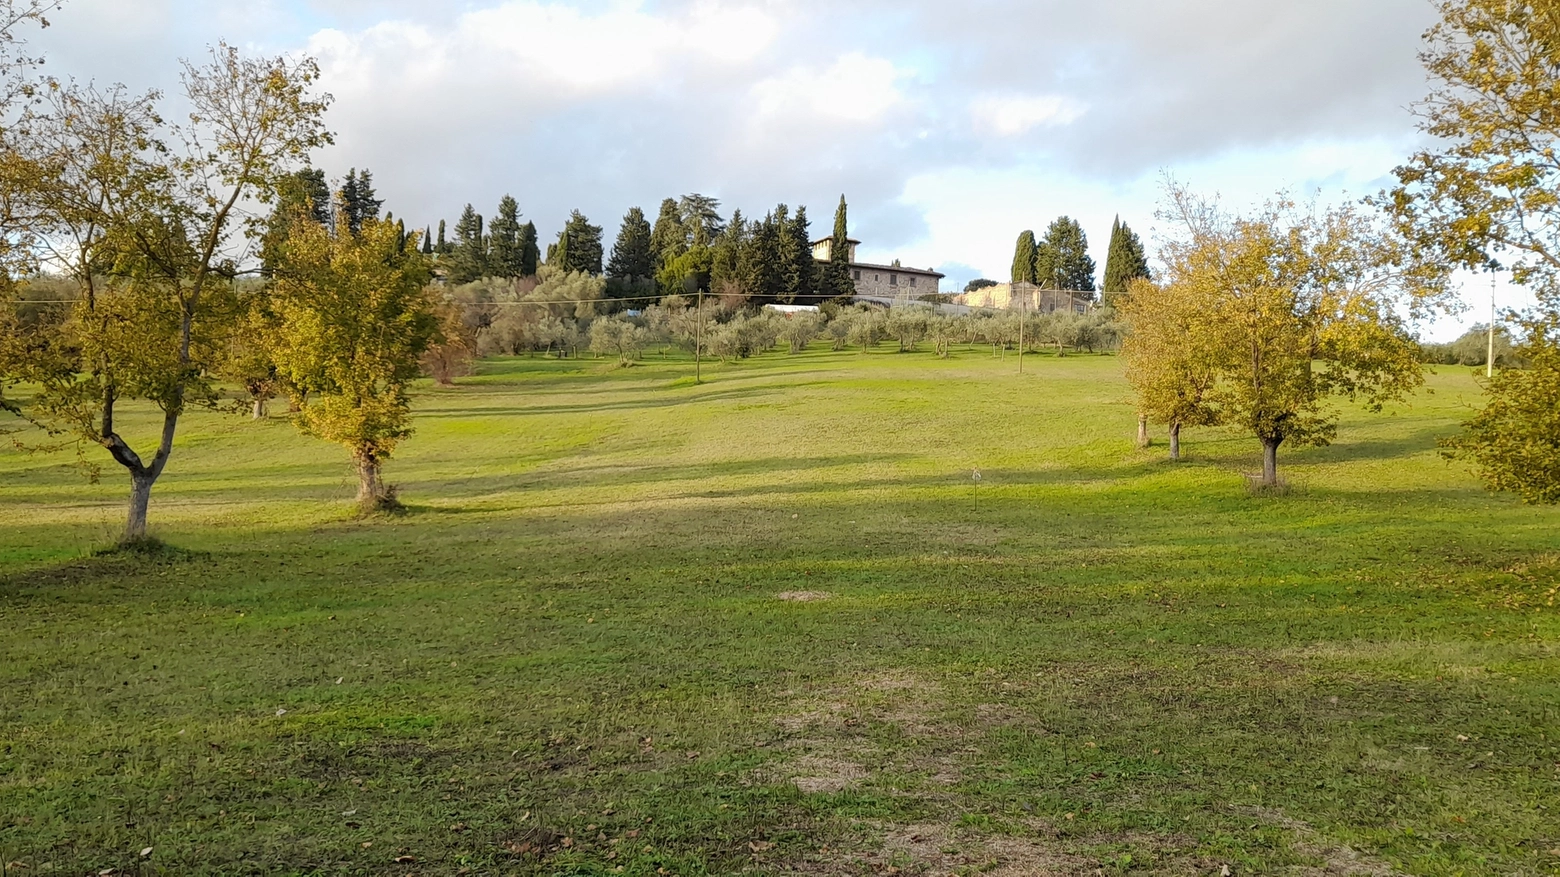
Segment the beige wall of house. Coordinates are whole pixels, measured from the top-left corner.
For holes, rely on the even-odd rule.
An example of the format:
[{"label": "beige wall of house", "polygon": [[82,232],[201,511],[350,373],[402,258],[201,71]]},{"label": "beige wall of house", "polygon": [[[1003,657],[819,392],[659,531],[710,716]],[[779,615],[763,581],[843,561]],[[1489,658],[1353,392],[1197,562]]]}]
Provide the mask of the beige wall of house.
[{"label": "beige wall of house", "polygon": [[1067,291],[1046,289],[1030,284],[1000,283],[994,286],[955,296],[954,302],[972,307],[1002,309],[1017,309],[1022,306],[1025,310],[1047,313],[1059,310],[1081,312],[1086,310],[1089,299],[1086,294],[1071,293]]},{"label": "beige wall of house", "polygon": [[915,297],[939,292],[939,281],[943,276],[935,272],[900,267],[853,264],[851,270],[857,294],[894,297],[903,296]]}]

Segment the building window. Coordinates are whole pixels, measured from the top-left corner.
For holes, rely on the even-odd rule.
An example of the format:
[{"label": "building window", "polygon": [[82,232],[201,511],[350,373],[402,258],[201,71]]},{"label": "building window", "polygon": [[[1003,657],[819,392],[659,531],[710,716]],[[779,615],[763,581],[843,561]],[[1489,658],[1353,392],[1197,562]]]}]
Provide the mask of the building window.
[{"label": "building window", "polygon": [[913,289],[916,285],[917,278],[913,276],[909,278],[909,284]]},{"label": "building window", "polygon": [[891,273],[889,281],[890,285],[897,285],[897,275]]},{"label": "building window", "polygon": [[880,282],[882,277],[878,274],[874,274],[874,282]]},{"label": "building window", "polygon": [[856,270],[852,273],[854,273],[854,280],[859,281],[862,279],[862,273],[860,270]]}]

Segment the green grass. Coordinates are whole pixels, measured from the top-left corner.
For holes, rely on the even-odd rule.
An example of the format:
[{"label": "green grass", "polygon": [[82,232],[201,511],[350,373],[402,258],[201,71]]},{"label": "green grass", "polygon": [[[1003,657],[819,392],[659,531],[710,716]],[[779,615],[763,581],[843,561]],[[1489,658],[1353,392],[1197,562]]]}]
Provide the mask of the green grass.
[{"label": "green grass", "polygon": [[[352,474],[343,450],[299,436],[288,423],[190,414],[152,504],[153,532],[176,551],[97,554],[118,535],[127,483],[106,459],[101,484],[84,480],[69,455],[0,454],[0,860],[70,874],[139,867],[144,873],[642,875],[964,873],[1321,873],[1327,867],[1444,875],[1560,874],[1560,658],[1556,651],[1557,512],[1490,495],[1433,449],[1478,400],[1468,372],[1445,368],[1415,400],[1379,417],[1346,410],[1335,447],[1281,452],[1289,496],[1250,497],[1243,473],[1259,468],[1256,442],[1220,431],[1190,434],[1181,466],[1131,446],[1135,418],[1114,357],[995,359],[977,349],[953,356],[813,353],[710,366],[700,387],[676,359],[616,370],[605,361],[497,360],[455,387],[417,396],[417,431],[388,467],[410,514],[364,522],[351,519]],[[825,601],[779,600],[788,592],[823,592]]]}]

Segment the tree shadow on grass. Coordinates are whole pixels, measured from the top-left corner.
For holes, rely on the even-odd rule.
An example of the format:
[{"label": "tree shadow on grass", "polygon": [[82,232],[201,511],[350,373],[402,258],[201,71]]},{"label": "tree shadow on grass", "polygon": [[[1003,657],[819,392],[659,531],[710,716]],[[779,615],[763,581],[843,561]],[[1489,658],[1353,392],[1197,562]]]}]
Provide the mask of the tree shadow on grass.
[{"label": "tree shadow on grass", "polygon": [[[500,416],[510,417],[653,409],[785,395],[796,389],[827,385],[824,381],[760,385],[709,391],[697,391],[675,397],[639,398],[616,401],[602,401],[588,400],[580,404],[545,404],[516,407],[466,408],[445,408],[419,411],[415,416],[419,419],[458,419]],[[555,393],[550,395],[567,397],[573,394]]]}]

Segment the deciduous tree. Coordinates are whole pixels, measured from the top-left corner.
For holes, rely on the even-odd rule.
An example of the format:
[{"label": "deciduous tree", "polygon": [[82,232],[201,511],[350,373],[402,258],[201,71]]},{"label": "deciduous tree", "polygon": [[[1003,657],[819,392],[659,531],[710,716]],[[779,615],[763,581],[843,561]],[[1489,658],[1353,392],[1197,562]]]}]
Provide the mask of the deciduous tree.
[{"label": "deciduous tree", "polygon": [[1211,403],[1220,365],[1219,331],[1208,323],[1219,311],[1217,297],[1209,284],[1184,283],[1160,286],[1141,278],[1132,283],[1131,294],[1122,298],[1123,312],[1132,327],[1122,347],[1127,379],[1135,391],[1140,415],[1169,428],[1171,461],[1180,461],[1180,433],[1184,427],[1217,425],[1221,420],[1221,411]]},{"label": "deciduous tree", "polygon": [[[274,199],[279,181],[330,139],[321,121],[328,100],[312,93],[318,73],[313,60],[251,59],[220,43],[205,66],[185,62],[182,79],[190,123],[174,129],[161,121],[153,95],[133,97],[122,91],[54,84],[48,102],[7,135],[6,147],[39,171],[26,197],[33,221],[57,266],[71,274],[82,290],[59,346],[76,353],[70,368],[33,376],[42,385],[28,412],[35,421],[105,449],[130,475],[131,493],[123,540],[129,544],[145,538],[151,491],[170,459],[179,420],[189,407],[216,401],[212,378],[237,312],[231,285],[265,224],[248,206]],[[118,431],[118,403],[138,397],[158,407],[163,419],[154,451],[144,456]]]},{"label": "deciduous tree", "polygon": [[1342,397],[1378,410],[1423,382],[1416,347],[1402,316],[1452,302],[1444,264],[1418,259],[1422,253],[1354,205],[1319,213],[1302,211],[1283,199],[1250,216],[1232,216],[1171,184],[1165,218],[1179,227],[1162,254],[1168,270],[1163,283],[1207,303],[1209,317],[1195,326],[1201,337],[1189,341],[1210,358],[1219,379],[1208,398],[1227,420],[1253,434],[1263,446],[1262,486],[1277,485],[1277,453],[1280,445],[1326,445],[1335,437],[1337,413],[1325,404],[1330,397]]},{"label": "deciduous tree", "polygon": [[356,465],[359,478],[358,503],[365,512],[394,506],[395,496],[382,482],[381,467],[411,430],[407,384],[420,374],[420,359],[437,336],[437,318],[424,289],[429,279],[428,265],[413,245],[400,246],[393,224],[367,218],[357,235],[333,233],[315,223],[298,223],[284,248],[285,256],[273,286],[273,303],[279,327],[272,355],[278,366],[296,385],[315,395],[297,416],[297,424],[306,433],[347,447]]},{"label": "deciduous tree", "polygon": [[1534,290],[1538,305],[1520,319],[1528,334],[1518,352],[1531,366],[1523,371],[1503,369],[1487,386],[1487,407],[1465,424],[1465,433],[1446,442],[1448,453],[1472,462],[1490,488],[1515,492],[1530,502],[1560,502],[1560,431],[1555,414],[1560,391],[1560,197],[1560,161],[1560,114],[1555,97],[1560,91],[1560,11],[1551,0],[1443,0],[1437,4],[1442,19],[1426,33],[1421,59],[1432,81],[1432,92],[1417,106],[1422,130],[1435,140],[1395,171],[1400,184],[1379,199],[1420,246],[1453,264],[1474,269],[1509,268],[1515,281]]}]

